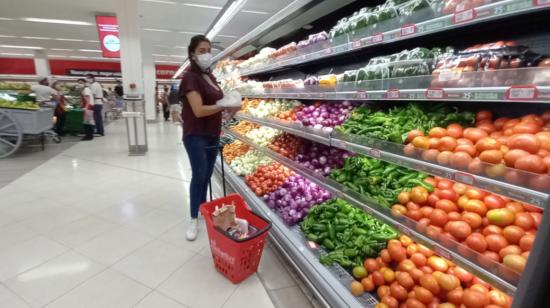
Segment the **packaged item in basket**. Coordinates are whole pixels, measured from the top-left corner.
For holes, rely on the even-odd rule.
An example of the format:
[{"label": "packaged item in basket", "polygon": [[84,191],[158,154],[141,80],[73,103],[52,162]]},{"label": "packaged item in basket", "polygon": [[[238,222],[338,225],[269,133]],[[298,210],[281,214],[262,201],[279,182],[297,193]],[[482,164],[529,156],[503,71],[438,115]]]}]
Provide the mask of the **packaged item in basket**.
[{"label": "packaged item in basket", "polygon": [[229,237],[240,240],[254,235],[258,230],[254,227],[249,225],[247,220],[243,219],[237,218],[235,212],[235,205],[231,204],[229,205],[225,204],[220,207],[216,207],[216,210],[212,214],[212,218],[214,225],[227,235]]}]

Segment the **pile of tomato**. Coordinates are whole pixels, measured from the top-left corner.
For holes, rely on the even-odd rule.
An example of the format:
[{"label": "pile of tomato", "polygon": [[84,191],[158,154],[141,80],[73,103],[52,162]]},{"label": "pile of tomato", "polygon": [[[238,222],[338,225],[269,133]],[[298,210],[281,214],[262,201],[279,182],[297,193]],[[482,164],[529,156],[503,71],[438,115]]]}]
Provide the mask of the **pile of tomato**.
[{"label": "pile of tomato", "polygon": [[293,172],[289,169],[278,163],[274,162],[267,165],[260,165],[252,175],[246,176],[245,180],[248,186],[253,190],[256,195],[261,196],[271,193],[283,184],[289,177],[293,175]]},{"label": "pile of tomato", "polygon": [[296,155],[299,149],[303,142],[301,138],[291,134],[285,133],[274,139],[272,143],[268,145],[270,149],[288,158],[293,159]]},{"label": "pile of tomato", "polygon": [[423,187],[415,187],[409,192],[403,192],[398,195],[398,204],[392,205],[392,211],[405,215],[418,222],[419,229],[424,231],[434,236],[441,233],[458,242],[462,242],[472,249],[497,262],[501,262],[516,272],[522,272],[535,238],[536,232],[542,218],[541,210],[533,206],[524,204],[471,187],[440,178],[430,178],[426,180],[432,182],[436,188],[431,194]]},{"label": "pile of tomato", "polygon": [[422,245],[414,242],[407,236],[402,235],[399,239],[390,240],[386,249],[382,250],[377,258],[369,258],[364,261],[364,267],[367,271],[357,271],[357,273],[363,272],[363,277],[359,276],[360,281],[352,281],[351,290],[354,295],[359,296],[365,291],[369,292],[376,291],[381,301],[375,308],[396,308],[400,307],[415,308],[435,307],[446,308],[464,307],[469,308],[483,307],[488,308],[511,307],[512,298],[471,274],[447,259],[435,255],[433,251]]},{"label": "pile of tomato", "polygon": [[[429,161],[436,161],[442,165],[449,165],[454,168],[465,169],[473,173],[484,173],[492,177],[502,177],[507,181],[517,185],[526,184],[534,188],[544,190],[550,188],[550,137],[550,110],[540,116],[531,114],[518,118],[509,118],[503,117],[493,120],[493,114],[489,111],[481,111],[476,114],[475,127],[465,128],[458,124],[452,124],[445,128],[441,127],[435,127],[430,130],[427,137],[420,129],[409,132],[407,140],[411,145],[405,146],[405,152],[409,155],[415,155],[414,147],[423,149],[422,158]],[[516,172],[519,170],[539,174],[528,176],[524,173]]]}]

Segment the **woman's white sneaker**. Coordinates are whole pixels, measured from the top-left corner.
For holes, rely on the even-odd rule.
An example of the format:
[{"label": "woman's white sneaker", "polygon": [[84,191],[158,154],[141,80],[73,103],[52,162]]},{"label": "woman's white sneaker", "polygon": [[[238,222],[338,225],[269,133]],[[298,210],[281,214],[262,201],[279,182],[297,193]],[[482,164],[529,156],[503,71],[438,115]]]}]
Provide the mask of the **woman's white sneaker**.
[{"label": "woman's white sneaker", "polygon": [[196,239],[198,231],[198,220],[196,219],[191,219],[188,228],[186,232],[186,239],[189,241],[193,241]]}]

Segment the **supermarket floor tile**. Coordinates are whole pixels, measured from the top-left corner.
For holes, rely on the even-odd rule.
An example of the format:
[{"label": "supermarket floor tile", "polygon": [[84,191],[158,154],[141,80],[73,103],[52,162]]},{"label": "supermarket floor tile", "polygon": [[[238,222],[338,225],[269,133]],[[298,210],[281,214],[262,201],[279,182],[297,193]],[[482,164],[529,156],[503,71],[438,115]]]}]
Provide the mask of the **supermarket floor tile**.
[{"label": "supermarket floor tile", "polygon": [[135,308],[187,308],[187,306],[179,303],[174,300],[163,295],[157,292],[152,292],[143,299],[143,300],[136,305]]},{"label": "supermarket floor tile", "polygon": [[34,307],[42,307],[84,282],[104,269],[104,267],[72,251],[71,251],[17,276],[7,281],[6,286],[22,297]]},{"label": "supermarket floor tile", "polygon": [[24,301],[4,286],[0,284],[0,307],[13,308],[27,308],[31,307]]},{"label": "supermarket floor tile", "polygon": [[113,265],[112,268],[134,279],[151,288],[155,288],[179,268],[191,259],[196,253],[192,251],[181,248],[159,241],[153,241],[135,251],[130,255]]},{"label": "supermarket floor tile", "polygon": [[[108,125],[107,136],[87,143],[79,143],[31,170],[0,189],[0,300],[0,308],[38,307],[59,308],[67,307],[166,308],[214,308],[249,307],[252,303],[254,308],[288,307],[284,301],[276,302],[273,292],[295,286],[280,260],[273,256],[270,246],[266,247],[259,272],[237,286],[233,284],[215,270],[210,251],[204,220],[200,220],[199,237],[193,242],[186,241],[185,234],[189,221],[188,197],[190,169],[181,140],[181,127],[154,122],[148,126],[150,149],[146,156],[129,158],[124,121],[119,121]],[[221,197],[221,182],[213,178],[214,197]],[[288,295],[297,297],[296,302],[308,301],[299,290]]]},{"label": "supermarket floor tile", "polygon": [[313,307],[306,297],[303,294],[299,287],[290,287],[277,290],[268,291],[271,299],[276,307],[295,308],[313,308]]},{"label": "supermarket floor tile", "polygon": [[148,294],[152,291],[145,286],[111,269],[107,269],[54,301],[45,307],[50,308],[73,308],[77,307],[82,308],[120,308],[133,307]]}]

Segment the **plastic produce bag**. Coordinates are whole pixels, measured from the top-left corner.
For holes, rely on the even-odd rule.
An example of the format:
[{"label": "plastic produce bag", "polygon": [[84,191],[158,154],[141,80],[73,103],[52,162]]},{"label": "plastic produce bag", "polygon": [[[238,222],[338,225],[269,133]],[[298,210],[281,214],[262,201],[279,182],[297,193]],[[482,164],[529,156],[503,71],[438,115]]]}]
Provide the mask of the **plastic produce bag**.
[{"label": "plastic produce bag", "polygon": [[240,107],[242,103],[242,96],[238,91],[234,90],[224,94],[224,96],[220,101],[219,99],[215,104],[221,107]]}]

